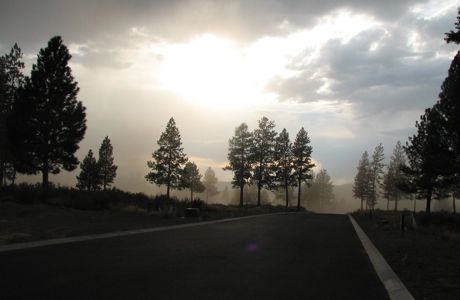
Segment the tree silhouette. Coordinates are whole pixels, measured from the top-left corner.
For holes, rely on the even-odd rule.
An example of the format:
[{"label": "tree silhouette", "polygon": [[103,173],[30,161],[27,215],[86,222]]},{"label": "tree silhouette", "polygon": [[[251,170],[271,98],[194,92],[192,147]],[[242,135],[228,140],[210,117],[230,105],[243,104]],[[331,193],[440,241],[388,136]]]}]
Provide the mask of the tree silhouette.
[{"label": "tree silhouette", "polygon": [[206,202],[210,201],[209,200],[209,197],[218,194],[218,189],[217,191],[216,185],[218,181],[218,179],[215,174],[214,170],[210,167],[208,167],[204,174],[203,183],[205,188],[206,196]]},{"label": "tree silhouette", "polygon": [[353,197],[360,199],[361,208],[360,206],[361,211],[363,211],[363,203],[366,202],[367,204],[367,197],[369,193],[369,173],[370,165],[368,152],[364,151],[359,162],[357,169],[357,174],[355,175],[353,187]]},{"label": "tree silhouette", "polygon": [[253,141],[250,152],[251,152],[251,160],[253,163],[253,173],[252,180],[256,183],[258,192],[257,197],[257,206],[261,205],[261,188],[272,189],[274,186],[274,178],[271,166],[273,165],[274,157],[275,138],[277,134],[274,129],[275,125],[274,122],[263,116],[262,118],[258,123],[258,128],[253,131]]},{"label": "tree silhouette", "polygon": [[289,188],[295,184],[295,179],[293,175],[293,165],[292,144],[290,141],[288,132],[284,128],[276,138],[275,142],[274,161],[273,168],[274,166],[275,180],[276,186],[283,189],[285,194],[285,207],[288,208],[289,204]]},{"label": "tree silhouette", "polygon": [[18,90],[24,85],[24,76],[22,72],[24,68],[24,64],[22,60],[23,53],[17,44],[15,43],[10,52],[10,53],[0,57],[0,187],[5,184],[6,179],[8,179],[13,183],[16,176],[16,172],[14,166],[14,159],[7,131],[7,120],[11,113],[13,105],[18,96]]},{"label": "tree silhouette", "polygon": [[81,169],[80,173],[77,177],[77,187],[82,190],[93,191],[99,190],[102,183],[102,179],[101,172],[99,165],[96,160],[91,149],[90,149],[86,157],[85,157],[80,165],[80,169]]},{"label": "tree silhouette", "polygon": [[183,151],[180,134],[173,118],[171,118],[168,123],[165,130],[161,135],[157,143],[159,147],[152,155],[153,161],[148,161],[147,163],[148,167],[152,169],[145,177],[147,181],[159,185],[167,185],[167,198],[170,199],[170,188],[180,188],[180,180],[183,168],[183,166],[187,161],[186,155]]},{"label": "tree silhouette", "polygon": [[233,137],[229,140],[229,151],[228,156],[229,164],[223,169],[233,171],[232,186],[240,189],[239,205],[243,207],[243,199],[244,187],[248,182],[251,176],[251,170],[250,151],[252,143],[252,134],[249,132],[248,127],[245,123],[243,123],[235,129],[235,133]]},{"label": "tree silhouette", "polygon": [[299,131],[294,142],[292,150],[294,161],[293,159],[294,171],[293,176],[296,178],[298,187],[298,199],[297,208],[300,209],[301,191],[301,187],[302,183],[312,178],[312,169],[315,165],[311,161],[312,148],[310,144],[310,139],[308,136],[308,134],[303,127]]},{"label": "tree silhouette", "polygon": [[460,42],[460,7],[458,10],[457,22],[455,23],[455,27],[456,31],[455,32],[451,30],[450,32],[445,34],[446,35],[445,39],[447,43],[453,42],[454,43],[459,44]]},{"label": "tree silhouette", "polygon": [[48,188],[49,173],[56,174],[62,170],[73,171],[78,165],[78,159],[74,154],[79,148],[78,144],[83,139],[86,129],[86,118],[85,109],[81,102],[76,99],[79,89],[68,64],[71,57],[61,38],[57,36],[50,39],[46,48],[40,49],[37,59],[37,63],[33,65],[30,78],[26,78],[24,88],[20,89],[18,98],[13,105],[12,113],[8,123],[8,133],[14,148],[14,152],[16,156],[16,166],[19,172],[30,174],[42,173],[42,186],[45,196]]},{"label": "tree silhouette", "polygon": [[100,147],[99,152],[99,156],[98,163],[100,170],[101,177],[103,189],[104,191],[108,187],[113,183],[116,176],[116,172],[118,167],[114,165],[113,150],[110,139],[106,136],[103,141]]},{"label": "tree silhouette", "polygon": [[389,208],[389,201],[391,200],[395,201],[394,210],[397,211],[398,209],[398,202],[405,193],[400,189],[400,184],[406,181],[404,174],[400,168],[406,164],[406,159],[404,151],[400,141],[398,141],[393,151],[393,155],[391,156],[389,164],[387,167],[387,171],[383,177],[383,182],[382,187],[384,196],[387,200],[387,211]]},{"label": "tree silhouette", "polygon": [[[443,169],[443,175],[445,178],[445,184],[453,195],[455,191],[460,189],[460,50],[454,58],[449,68],[447,76],[441,86],[441,90],[437,107],[442,117],[441,130],[442,136],[446,141],[442,144],[448,148],[443,149],[445,159],[449,161],[446,169]],[[460,43],[460,11],[455,24],[457,31],[446,34],[446,42]]]},{"label": "tree silhouette", "polygon": [[201,181],[201,177],[202,177],[195,163],[193,162],[187,162],[183,170],[181,177],[181,182],[180,186],[183,188],[188,188],[190,191],[190,201],[193,201],[193,196],[194,192],[198,192],[199,193],[204,191],[205,187]]},{"label": "tree silhouette", "polygon": [[381,142],[374,150],[369,166],[369,174],[368,172],[369,180],[369,186],[367,198],[367,203],[369,207],[373,210],[377,202],[379,195],[379,188],[381,185],[382,176],[384,172],[383,171],[384,166],[383,162],[384,158],[384,149]]},{"label": "tree silhouette", "polygon": [[445,140],[442,136],[441,127],[442,120],[437,104],[431,108],[425,110],[425,114],[420,117],[420,121],[416,122],[417,133],[410,137],[404,148],[407,155],[409,166],[401,166],[402,170],[408,178],[407,181],[410,182],[409,187],[416,188],[413,192],[417,193],[419,198],[426,198],[426,212],[431,212],[431,200],[436,190],[443,187],[445,183],[441,175],[444,170],[449,167],[449,161],[445,156],[443,149],[447,149],[446,145],[442,145]]}]

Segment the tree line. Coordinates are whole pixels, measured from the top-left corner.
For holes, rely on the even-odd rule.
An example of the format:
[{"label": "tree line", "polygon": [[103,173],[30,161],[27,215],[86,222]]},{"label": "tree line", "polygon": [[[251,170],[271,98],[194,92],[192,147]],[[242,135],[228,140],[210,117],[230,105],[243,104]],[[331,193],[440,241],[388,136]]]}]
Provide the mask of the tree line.
[{"label": "tree line", "polygon": [[233,171],[232,186],[240,189],[239,205],[243,207],[244,201],[244,187],[248,184],[256,184],[258,193],[257,196],[257,205],[261,206],[261,189],[273,190],[282,189],[285,191],[285,204],[287,208],[289,204],[289,188],[297,185],[298,195],[297,207],[300,208],[301,190],[302,183],[307,181],[312,178],[312,169],[315,165],[311,160],[312,148],[307,131],[302,127],[299,131],[293,143],[291,143],[288,132],[284,129],[278,134],[275,130],[275,123],[267,118],[263,116],[258,122],[258,127],[251,132],[245,122],[236,127],[234,135],[229,141],[228,165],[223,169]]},{"label": "tree line", "polygon": [[[278,134],[274,129],[276,124],[264,116],[258,123],[258,128],[250,132],[247,125],[243,123],[235,129],[235,135],[229,140],[228,165],[223,169],[232,171],[234,175],[232,181],[232,185],[240,190],[239,206],[244,206],[244,186],[254,184],[257,188],[257,206],[261,205],[261,189],[274,190],[281,188],[285,190],[286,208],[289,202],[289,187],[298,186],[298,206],[300,208],[301,184],[311,179],[313,164],[311,158],[312,149],[309,136],[305,129],[301,128],[296,137],[294,144],[290,142],[289,135],[285,128]],[[191,193],[190,197],[193,201],[193,193],[207,191],[207,196],[217,193],[215,186],[217,179],[211,168],[206,171],[204,181],[201,183],[201,176],[195,163],[189,161],[182,146],[180,133],[172,117],[157,142],[159,148],[152,153],[152,160],[146,163],[151,170],[145,177],[147,181],[159,185],[166,185],[166,197],[170,198],[170,190],[188,188]]]},{"label": "tree line", "polygon": [[[426,199],[426,212],[431,212],[431,199],[436,198],[444,198],[451,195],[453,202],[453,211],[456,211],[455,202],[460,190],[460,51],[458,51],[451,64],[447,76],[441,86],[441,91],[437,101],[431,108],[427,108],[415,125],[416,133],[410,137],[403,147],[398,143],[393,154],[392,160],[388,166],[387,174],[382,177],[382,167],[374,158],[370,162],[366,151],[360,160],[354,184],[354,195],[373,208],[377,193],[372,187],[378,186],[383,178],[383,194],[386,198],[395,200],[395,209],[397,209],[397,201],[405,194],[412,194],[421,199]],[[454,30],[445,34],[445,42],[450,43],[460,44],[460,8]]]},{"label": "tree line", "polygon": [[[0,186],[6,185],[8,181],[13,185],[16,178],[16,172],[24,174],[42,174],[42,190],[45,196],[49,185],[49,174],[58,174],[61,170],[74,171],[79,164],[81,170],[77,178],[77,187],[86,191],[104,190],[111,186],[116,176],[117,167],[114,163],[113,147],[108,136],[105,137],[99,149],[99,159],[95,157],[91,148],[81,163],[75,155],[86,131],[86,109],[77,98],[79,87],[73,76],[69,63],[71,56],[61,37],[55,36],[49,40],[47,47],[40,49],[36,62],[32,67],[30,76],[23,76],[24,64],[22,60],[23,54],[19,46],[15,44],[9,53],[0,57]],[[188,162],[181,146],[180,136],[172,117],[158,143],[160,147],[154,154],[154,161],[147,163],[154,170],[146,176],[147,180],[161,185],[166,183],[168,198],[170,188],[189,188],[193,199],[193,193],[205,191],[207,199],[217,193],[216,185],[217,181],[214,171],[210,168],[206,171],[204,181],[200,182],[201,176],[195,163]]]},{"label": "tree line", "polygon": [[369,157],[368,151],[364,151],[359,161],[353,185],[353,193],[354,197],[360,199],[360,209],[369,209],[373,210],[378,201],[379,197],[382,196],[387,200],[387,209],[389,209],[389,202],[394,200],[395,211],[398,207],[398,201],[407,196],[403,190],[402,185],[406,180],[405,174],[402,172],[402,168],[406,163],[406,158],[403,147],[399,140],[394,148],[390,161],[388,165],[384,165],[384,148],[382,143],[375,147],[372,157]]}]

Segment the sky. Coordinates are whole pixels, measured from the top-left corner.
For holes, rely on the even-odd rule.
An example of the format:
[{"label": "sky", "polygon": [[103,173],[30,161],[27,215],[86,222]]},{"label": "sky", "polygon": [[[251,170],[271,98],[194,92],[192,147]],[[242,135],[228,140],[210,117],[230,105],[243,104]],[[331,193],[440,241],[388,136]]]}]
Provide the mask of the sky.
[{"label": "sky", "polygon": [[[392,0],[384,1],[354,0],[343,1],[285,0],[190,0],[90,1],[44,0],[40,1],[0,0],[0,54],[7,53],[16,41],[23,50],[27,76],[38,52],[55,35],[61,35],[72,56],[70,66],[80,88],[79,98],[87,109],[87,132],[76,155],[82,160],[90,148],[97,152],[104,137],[110,136],[118,169],[115,186],[125,190],[150,193],[154,188],[143,178],[149,170],[146,163],[157,146],[157,142],[170,117],[174,118],[181,134],[185,153],[203,171],[212,166],[220,181],[230,181],[232,173],[221,169],[227,164],[228,142],[237,126],[245,121],[252,130],[263,116],[275,121],[277,132],[286,127],[292,140],[302,126],[308,131],[317,168],[326,168],[335,184],[352,183],[358,161],[364,150],[372,151],[380,143],[384,144],[387,161],[398,139],[404,144],[415,131],[414,124],[424,110],[436,101],[443,81],[458,47],[444,42],[444,33],[454,29],[459,3],[451,0],[419,1]],[[50,179],[59,184],[75,185],[79,169],[70,173],[65,172]]]}]

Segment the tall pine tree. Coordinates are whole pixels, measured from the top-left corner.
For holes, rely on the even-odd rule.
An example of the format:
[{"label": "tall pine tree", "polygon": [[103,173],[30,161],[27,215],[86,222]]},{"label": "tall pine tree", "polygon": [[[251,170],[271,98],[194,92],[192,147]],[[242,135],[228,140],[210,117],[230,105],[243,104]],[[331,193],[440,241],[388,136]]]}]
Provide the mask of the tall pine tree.
[{"label": "tall pine tree", "polygon": [[42,173],[42,185],[45,195],[48,188],[49,174],[56,174],[62,170],[71,171],[77,167],[79,162],[74,153],[79,149],[78,143],[83,139],[86,129],[86,119],[85,108],[77,98],[79,89],[68,64],[71,56],[61,37],[57,36],[50,39],[46,48],[40,50],[37,59],[37,63],[33,65],[30,78],[26,78],[24,88],[20,89],[18,99],[13,105],[12,113],[8,123],[8,131],[16,156],[16,166],[19,172],[30,174]]},{"label": "tall pine tree", "polygon": [[103,141],[99,149],[99,156],[98,163],[100,170],[101,177],[103,189],[104,191],[108,187],[113,183],[116,176],[116,172],[118,167],[114,164],[113,147],[110,140],[107,135]]},{"label": "tall pine tree", "polygon": [[183,167],[187,160],[186,154],[183,151],[181,139],[179,131],[173,118],[171,118],[168,123],[165,131],[161,134],[160,138],[157,142],[159,148],[152,154],[153,160],[147,162],[148,167],[153,170],[145,176],[146,180],[157,185],[166,185],[167,189],[167,193],[166,195],[169,200],[170,196],[170,188],[180,188],[180,181]]},{"label": "tall pine tree", "polygon": [[274,160],[274,164],[273,164],[275,176],[275,182],[277,187],[283,189],[285,194],[285,207],[288,208],[289,204],[289,188],[295,184],[295,179],[293,175],[293,165],[292,144],[289,138],[289,134],[284,128],[276,138],[275,143]]},{"label": "tall pine tree", "polygon": [[384,159],[384,149],[382,144],[380,143],[374,150],[369,166],[369,174],[368,172],[369,180],[369,186],[367,198],[367,205],[373,210],[378,200],[379,194],[379,189],[381,185],[382,178],[384,165],[383,161]]},{"label": "tall pine tree", "polygon": [[80,165],[80,169],[81,169],[80,173],[77,177],[77,187],[82,190],[93,191],[99,190],[102,182],[102,178],[100,170],[99,165],[96,160],[91,149],[90,149],[86,157],[85,157]]},{"label": "tall pine tree", "polygon": [[425,114],[420,117],[420,121],[416,122],[417,133],[410,137],[404,148],[408,159],[408,166],[403,166],[402,170],[410,183],[408,186],[416,188],[412,192],[416,192],[419,198],[426,198],[426,212],[431,212],[431,200],[436,191],[443,188],[445,183],[442,173],[449,168],[449,159],[446,159],[445,151],[442,150],[448,148],[445,144],[444,134],[441,131],[443,126],[439,125],[443,122],[437,104],[433,108],[425,109]]},{"label": "tall pine tree", "polygon": [[[446,179],[446,186],[453,194],[460,189],[460,51],[458,51],[452,62],[448,71],[448,75],[441,86],[441,91],[439,95],[438,107],[443,119],[442,126],[447,148],[443,150],[449,161],[448,168],[444,170],[443,174]],[[451,43],[460,44],[460,8],[455,26],[456,31],[451,31],[447,33],[445,39],[447,43]]]},{"label": "tall pine tree", "polygon": [[8,137],[7,128],[7,120],[11,114],[12,108],[18,96],[18,90],[24,85],[24,76],[22,72],[24,68],[24,64],[22,60],[23,53],[17,44],[14,44],[9,54],[0,57],[0,187],[4,185],[7,178],[13,183],[16,176],[14,165],[14,159],[11,145]]},{"label": "tall pine tree", "polygon": [[253,131],[253,143],[251,149],[251,159],[253,163],[253,174],[252,179],[257,186],[257,205],[261,206],[261,192],[262,188],[271,189],[273,188],[273,182],[274,178],[271,165],[273,165],[274,157],[274,152],[276,132],[274,129],[275,123],[267,118],[263,117],[258,123],[258,128]]},{"label": "tall pine tree", "polygon": [[299,131],[293,144],[292,152],[293,156],[293,161],[294,171],[293,175],[297,182],[298,190],[298,194],[297,209],[300,209],[301,192],[301,188],[302,182],[312,179],[312,168],[316,165],[312,163],[311,153],[312,155],[312,147],[310,144],[310,139],[306,130],[302,127]]},{"label": "tall pine tree", "polygon": [[404,151],[400,141],[398,141],[393,151],[393,155],[391,156],[389,164],[387,167],[387,171],[383,178],[383,183],[382,187],[384,196],[387,200],[387,211],[389,208],[389,201],[391,200],[395,202],[394,206],[394,210],[397,211],[398,209],[398,201],[406,194],[401,190],[400,185],[407,181],[405,180],[404,174],[401,169],[402,166],[406,165],[406,160]]},{"label": "tall pine tree", "polygon": [[229,141],[229,147],[228,158],[229,164],[223,169],[233,171],[232,186],[239,188],[240,192],[239,199],[239,205],[243,207],[244,201],[243,202],[244,188],[248,183],[251,176],[251,157],[250,153],[252,142],[252,135],[248,128],[247,124],[243,123],[235,129],[235,134]]},{"label": "tall pine tree", "polygon": [[357,174],[355,175],[353,187],[353,197],[360,199],[360,208],[363,212],[363,203],[367,203],[367,197],[369,193],[369,170],[370,168],[369,155],[366,150],[362,155],[358,164],[357,170]]}]

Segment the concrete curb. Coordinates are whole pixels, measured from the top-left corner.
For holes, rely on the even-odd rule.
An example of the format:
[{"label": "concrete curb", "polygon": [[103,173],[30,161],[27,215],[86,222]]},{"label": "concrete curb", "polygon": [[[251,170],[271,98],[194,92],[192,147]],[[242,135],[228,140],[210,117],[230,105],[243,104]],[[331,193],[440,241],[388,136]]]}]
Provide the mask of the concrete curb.
[{"label": "concrete curb", "polygon": [[396,274],[389,265],[384,258],[370,240],[352,216],[348,215],[351,222],[363,246],[369,257],[378,276],[387,290],[390,299],[395,300],[414,300],[414,298],[404,285]]},{"label": "concrete curb", "polygon": [[223,223],[271,215],[287,214],[292,212],[282,212],[280,213],[274,213],[254,215],[241,217],[220,219],[218,220],[209,221],[168,226],[139,229],[104,233],[100,234],[88,235],[64,238],[43,240],[6,245],[0,246],[0,253],[5,252],[18,250],[32,248],[54,245],[70,243],[84,241],[109,238],[132,235],[177,229]]}]

